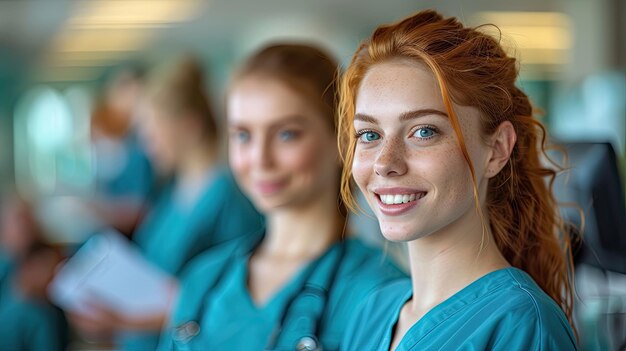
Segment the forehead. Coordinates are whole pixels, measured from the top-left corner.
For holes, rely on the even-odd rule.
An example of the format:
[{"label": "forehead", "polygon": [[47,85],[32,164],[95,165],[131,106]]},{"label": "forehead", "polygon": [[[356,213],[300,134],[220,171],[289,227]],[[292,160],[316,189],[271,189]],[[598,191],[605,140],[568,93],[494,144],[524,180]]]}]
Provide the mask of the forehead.
[{"label": "forehead", "polygon": [[377,117],[383,117],[389,115],[397,115],[408,111],[429,108],[445,111],[438,83],[429,69],[422,63],[397,60],[376,64],[367,71],[358,89],[356,99],[356,113],[361,113]]},{"label": "forehead", "polygon": [[232,87],[228,95],[227,102],[228,119],[231,124],[254,122],[256,124],[276,123],[286,119],[293,119],[294,116],[305,118],[313,113],[312,105],[300,94],[295,91],[285,84],[275,79],[270,79],[258,77],[246,77],[236,82]]}]

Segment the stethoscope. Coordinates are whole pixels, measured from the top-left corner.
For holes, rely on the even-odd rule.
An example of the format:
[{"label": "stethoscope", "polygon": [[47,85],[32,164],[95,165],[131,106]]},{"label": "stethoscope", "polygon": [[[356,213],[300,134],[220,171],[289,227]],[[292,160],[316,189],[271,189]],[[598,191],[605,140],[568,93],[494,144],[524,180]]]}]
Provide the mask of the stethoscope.
[{"label": "stethoscope", "polygon": [[[271,333],[265,351],[293,350],[300,351],[323,351],[322,346],[318,337],[320,323],[327,305],[328,293],[335,281],[342,260],[345,254],[345,243],[341,242],[336,244],[308,267],[303,286],[286,304],[281,317]],[[200,326],[197,321],[200,321],[205,310],[205,305],[213,288],[203,294],[202,305],[196,311],[195,318],[178,326],[173,328],[173,336],[174,344],[178,346],[188,345],[194,338],[200,334]],[[236,258],[247,254],[258,244],[260,240],[251,247],[247,247],[237,251],[229,261],[226,267],[230,266]],[[301,335],[295,344],[285,336],[292,335],[297,332]],[[217,286],[227,269],[223,269],[219,277],[213,286]]]}]

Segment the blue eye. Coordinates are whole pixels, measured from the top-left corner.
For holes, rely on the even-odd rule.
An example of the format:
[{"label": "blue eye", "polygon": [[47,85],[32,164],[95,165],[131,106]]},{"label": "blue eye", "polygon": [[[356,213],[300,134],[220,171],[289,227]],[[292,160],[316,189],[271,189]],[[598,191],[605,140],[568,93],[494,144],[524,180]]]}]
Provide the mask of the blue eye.
[{"label": "blue eye", "polygon": [[284,130],[279,133],[279,139],[284,142],[291,141],[297,138],[298,134],[298,133],[292,130]]},{"label": "blue eye", "polygon": [[237,142],[242,143],[247,143],[250,139],[250,133],[246,131],[238,131],[234,133],[234,137]]},{"label": "blue eye", "polygon": [[361,141],[368,142],[372,142],[377,140],[380,139],[380,135],[378,133],[371,131],[364,131],[366,132],[359,133],[359,139],[361,139]]},{"label": "blue eye", "polygon": [[434,136],[437,132],[433,128],[429,127],[420,127],[414,134],[414,136],[419,137],[417,138],[427,139]]}]

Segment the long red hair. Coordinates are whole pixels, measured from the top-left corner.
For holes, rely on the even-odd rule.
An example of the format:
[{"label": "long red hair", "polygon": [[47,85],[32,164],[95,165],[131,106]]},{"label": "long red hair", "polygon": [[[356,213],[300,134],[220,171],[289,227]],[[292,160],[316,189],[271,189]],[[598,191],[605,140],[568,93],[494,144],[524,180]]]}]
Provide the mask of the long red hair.
[{"label": "long red hair", "polygon": [[339,145],[344,161],[341,190],[346,205],[353,210],[357,207],[352,192],[351,170],[356,142],[353,124],[355,109],[356,92],[366,72],[375,64],[398,58],[414,60],[425,64],[433,73],[438,82],[446,109],[472,177],[477,208],[480,212],[474,167],[469,156],[452,102],[478,108],[482,113],[482,130],[485,135],[491,135],[502,122],[509,121],[514,127],[518,139],[506,167],[488,182],[486,206],[486,215],[497,246],[510,264],[527,272],[537,283],[563,310],[572,325],[573,289],[571,279],[573,268],[569,234],[563,230],[563,223],[551,190],[556,171],[542,165],[541,156],[545,154],[546,132],[541,123],[533,117],[533,110],[529,99],[515,84],[518,73],[516,59],[508,56],[496,39],[475,28],[466,28],[455,18],[444,18],[433,10],[420,12],[397,23],[380,26],[371,37],[360,45],[342,79],[340,89]]}]

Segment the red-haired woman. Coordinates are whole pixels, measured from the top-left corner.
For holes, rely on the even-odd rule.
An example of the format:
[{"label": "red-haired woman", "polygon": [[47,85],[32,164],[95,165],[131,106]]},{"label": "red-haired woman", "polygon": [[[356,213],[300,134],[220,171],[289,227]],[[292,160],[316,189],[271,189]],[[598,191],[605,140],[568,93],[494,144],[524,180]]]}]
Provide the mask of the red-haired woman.
[{"label": "red-haired woman", "polygon": [[544,180],[553,178],[556,173],[540,163],[546,131],[534,117],[529,98],[514,85],[518,73],[515,59],[507,56],[498,41],[477,29],[465,27],[454,18],[445,18],[433,11],[423,11],[394,24],[379,27],[358,49],[343,78],[341,89],[340,141],[347,166],[343,173],[342,192],[347,204],[354,208],[354,201],[350,194],[350,183],[352,176],[378,218],[383,235],[389,240],[408,242],[412,280],[388,285],[370,297],[349,328],[345,340],[349,350],[478,350],[495,349],[518,350],[576,350],[576,341],[570,325],[572,311],[571,256],[567,237],[560,229],[560,220],[554,198]]}]

